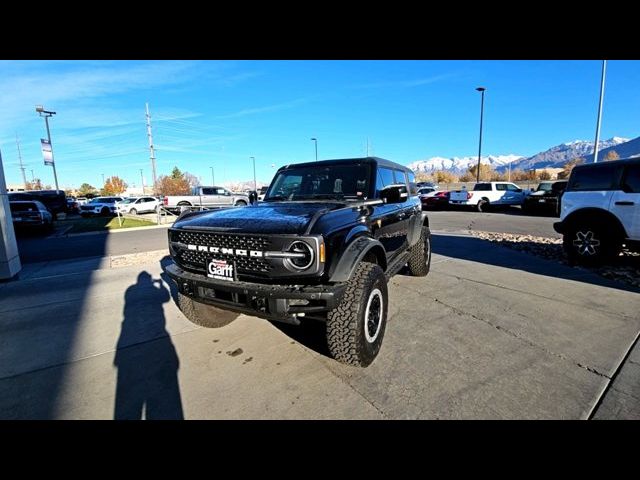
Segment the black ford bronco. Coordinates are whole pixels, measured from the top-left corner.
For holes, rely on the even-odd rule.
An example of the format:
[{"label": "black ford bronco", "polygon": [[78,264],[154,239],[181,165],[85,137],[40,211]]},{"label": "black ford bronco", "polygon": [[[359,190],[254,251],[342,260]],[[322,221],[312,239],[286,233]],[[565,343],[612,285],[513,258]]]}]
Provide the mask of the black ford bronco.
[{"label": "black ford bronco", "polygon": [[369,157],[287,165],[278,170],[262,202],[245,207],[182,214],[168,232],[170,253],[174,262],[165,268],[167,273],[178,285],[178,305],[189,320],[204,327],[222,327],[234,319],[225,310],[295,324],[302,318],[326,321],[327,344],[334,358],[344,363],[366,367],[378,354],[385,331],[388,307],[387,280],[404,267],[414,276],[425,276],[429,272],[431,257],[430,231],[426,213],[422,212],[413,172],[404,166],[377,157]]}]

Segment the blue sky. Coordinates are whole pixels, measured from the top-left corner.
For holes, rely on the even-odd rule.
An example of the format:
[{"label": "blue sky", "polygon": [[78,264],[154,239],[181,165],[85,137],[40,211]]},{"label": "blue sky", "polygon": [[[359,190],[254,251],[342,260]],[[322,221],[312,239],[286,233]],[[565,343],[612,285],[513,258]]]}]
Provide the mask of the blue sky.
[{"label": "blue sky", "polygon": [[[368,136],[373,154],[405,164],[433,156],[453,157],[477,154],[480,101],[476,86],[486,86],[483,154],[531,155],[563,142],[594,139],[601,69],[601,61],[391,61],[0,61],[0,144],[7,183],[21,183],[15,136],[19,136],[28,179],[33,174],[53,185],[52,169],[43,165],[38,139],[46,137],[44,122],[35,112],[36,103],[58,113],[51,120],[52,141],[60,186],[101,185],[101,176],[119,175],[130,184],[139,185],[141,167],[147,183],[152,178],[144,113],[145,102],[150,102],[158,174],[169,173],[174,165],[201,177],[205,184],[211,183],[211,165],[218,183],[253,179],[250,156],[255,156],[258,181],[269,182],[276,165],[314,160],[314,146],[311,137],[317,137],[320,159],[364,156]],[[617,136],[632,138],[640,135],[637,118],[640,107],[640,61],[608,61],[601,139]]]}]

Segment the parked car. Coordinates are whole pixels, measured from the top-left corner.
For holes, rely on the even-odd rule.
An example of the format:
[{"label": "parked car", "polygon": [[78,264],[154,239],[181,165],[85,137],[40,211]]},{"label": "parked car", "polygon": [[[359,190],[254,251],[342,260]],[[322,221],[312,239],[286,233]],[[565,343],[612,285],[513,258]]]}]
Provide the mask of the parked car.
[{"label": "parked car", "polygon": [[420,198],[422,206],[422,210],[426,210],[430,209],[434,210],[439,209],[445,209],[449,206],[449,201],[450,191],[435,191],[425,195],[420,195]]},{"label": "parked car", "polygon": [[623,247],[640,252],[640,159],[624,159],[613,161],[576,166],[572,171],[565,191],[562,197],[560,222],[554,223],[554,229],[563,235],[563,245],[570,263],[591,264],[598,264],[616,257]]},{"label": "parked car", "polygon": [[134,215],[141,213],[157,212],[161,204],[161,201],[153,197],[130,197],[116,203],[117,210],[121,213],[126,213]]},{"label": "parked car", "polygon": [[79,205],[77,201],[72,197],[67,197],[67,213],[79,213]]},{"label": "parked car", "polygon": [[514,184],[509,182],[482,182],[474,185],[473,191],[469,191],[465,189],[450,192],[449,203],[455,205],[474,206],[480,212],[485,211],[491,206],[521,205],[524,199],[525,194],[521,188]]},{"label": "parked car", "polygon": [[438,187],[437,185],[431,182],[417,182],[416,185],[418,188],[422,188],[427,187],[437,189]]},{"label": "parked car", "polygon": [[82,216],[95,215],[114,215],[116,212],[116,203],[125,199],[122,197],[98,197],[93,199],[86,204],[80,207],[80,213]]},{"label": "parked car", "polygon": [[81,206],[87,203],[90,199],[89,199],[86,197],[78,197],[77,196],[76,201],[78,204],[78,206]]},{"label": "parked car", "polygon": [[258,201],[263,201],[266,193],[269,187],[270,186],[265,186],[261,187],[258,193]]},{"label": "parked car", "polygon": [[65,193],[63,190],[31,190],[33,191],[19,192],[13,192],[8,194],[9,201],[38,201],[42,203],[52,215],[54,220],[57,218],[57,214],[67,212],[67,203]]},{"label": "parked car", "polygon": [[564,180],[553,182],[541,182],[535,191],[525,197],[522,206],[523,212],[530,213],[548,213],[556,216],[560,216],[560,201],[562,194],[566,188],[568,182]]},{"label": "parked car", "polygon": [[13,224],[16,229],[38,229],[48,231],[52,230],[53,226],[53,216],[42,202],[38,201],[9,201]]},{"label": "parked car", "polygon": [[234,193],[223,187],[211,186],[200,186],[198,187],[193,187],[190,195],[172,196],[165,196],[163,199],[164,208],[171,210],[178,210],[182,207],[202,206],[205,207],[219,207],[246,206],[250,204],[248,195]]}]

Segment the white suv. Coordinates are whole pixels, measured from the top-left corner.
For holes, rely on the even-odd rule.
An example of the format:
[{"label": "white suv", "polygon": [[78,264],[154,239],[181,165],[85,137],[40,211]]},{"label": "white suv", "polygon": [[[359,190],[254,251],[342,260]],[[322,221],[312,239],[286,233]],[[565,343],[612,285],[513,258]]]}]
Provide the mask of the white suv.
[{"label": "white suv", "polygon": [[474,185],[473,191],[462,190],[454,191],[450,193],[449,203],[455,205],[475,206],[478,211],[485,211],[492,205],[522,205],[525,195],[522,189],[513,183],[507,182],[481,182]]},{"label": "white suv", "polygon": [[595,264],[616,257],[623,247],[636,250],[640,247],[640,159],[626,159],[578,166],[573,169],[566,190],[562,197],[560,222],[554,223],[554,229],[563,235],[563,244],[570,263]]}]

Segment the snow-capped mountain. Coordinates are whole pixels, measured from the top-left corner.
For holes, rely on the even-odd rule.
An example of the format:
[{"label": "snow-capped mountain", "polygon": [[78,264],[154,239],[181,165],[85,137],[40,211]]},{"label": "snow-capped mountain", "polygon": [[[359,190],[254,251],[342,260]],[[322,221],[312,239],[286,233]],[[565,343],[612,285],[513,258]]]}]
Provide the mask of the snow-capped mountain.
[{"label": "snow-capped mountain", "polygon": [[[416,172],[432,173],[439,170],[443,170],[458,174],[464,173],[468,170],[469,166],[477,164],[477,156],[468,156],[466,157],[456,157],[450,158],[438,157],[434,157],[424,160],[419,160],[411,163],[407,166]],[[481,164],[490,164],[496,169],[523,158],[522,156],[510,154],[511,155],[500,155],[496,156],[492,155],[481,157]]]},{"label": "snow-capped mountain", "polygon": [[[559,168],[569,161],[579,157],[584,158],[587,163],[593,161],[593,141],[575,140],[554,147],[529,157],[525,157],[512,154],[508,155],[489,155],[481,158],[481,163],[491,165],[499,172],[506,170],[511,163],[511,170],[518,169],[524,170],[550,167]],[[469,166],[477,164],[477,156],[448,158],[438,157],[415,161],[407,166],[416,172],[432,173],[439,170],[447,171],[458,175],[468,171]],[[603,159],[609,151],[614,150],[622,158],[640,155],[640,137],[632,140],[620,137],[613,137],[607,140],[600,141],[598,158]]]},{"label": "snow-capped mountain", "polygon": [[[584,158],[588,162],[593,160],[588,158],[594,152],[594,142],[590,141],[574,140],[576,141],[560,144],[530,157],[524,158],[513,163],[510,168],[515,169],[529,170],[533,168],[537,169],[549,167],[560,168],[566,163],[571,160],[579,157]],[[611,139],[605,140],[599,142],[599,153],[598,158],[600,159],[600,151],[621,145],[629,141],[629,139],[618,137],[612,137]]]}]

